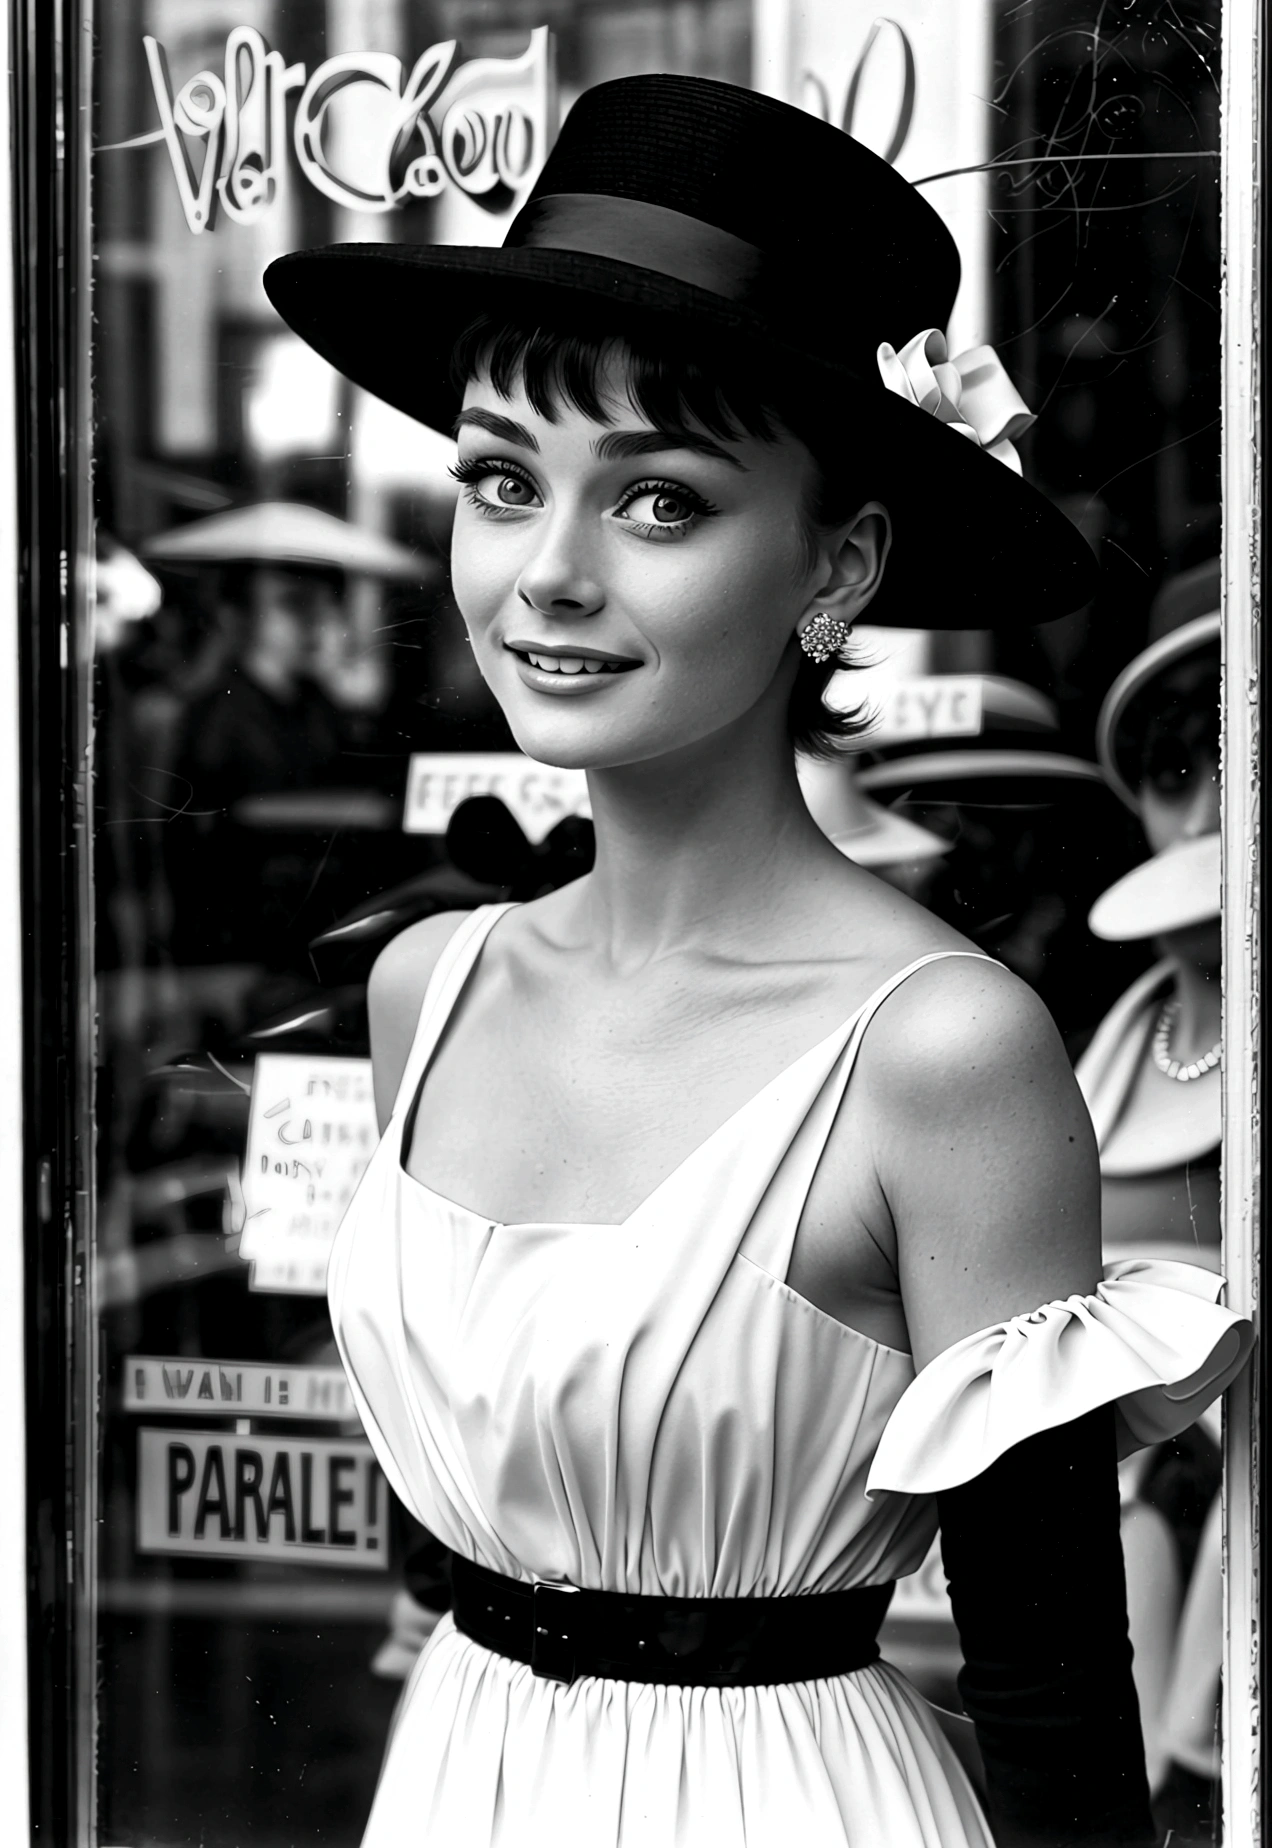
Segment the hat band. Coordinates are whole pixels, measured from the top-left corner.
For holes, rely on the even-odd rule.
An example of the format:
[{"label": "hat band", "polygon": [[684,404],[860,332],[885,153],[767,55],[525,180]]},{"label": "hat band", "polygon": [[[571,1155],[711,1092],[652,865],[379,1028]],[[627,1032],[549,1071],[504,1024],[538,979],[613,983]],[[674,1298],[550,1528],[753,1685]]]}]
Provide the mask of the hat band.
[{"label": "hat band", "polygon": [[564,193],[541,196],[528,202],[510,228],[503,247],[544,248],[586,254],[622,262],[710,292],[737,304],[754,299],[766,263],[761,249],[713,225],[677,211],[645,201],[607,195]]}]

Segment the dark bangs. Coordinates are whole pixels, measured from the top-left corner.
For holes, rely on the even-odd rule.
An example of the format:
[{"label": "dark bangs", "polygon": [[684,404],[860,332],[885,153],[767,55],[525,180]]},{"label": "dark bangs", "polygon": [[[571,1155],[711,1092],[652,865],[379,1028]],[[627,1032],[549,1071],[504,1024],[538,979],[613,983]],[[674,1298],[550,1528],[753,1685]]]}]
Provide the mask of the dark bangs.
[{"label": "dark bangs", "polygon": [[[828,435],[814,437],[815,409],[791,391],[771,391],[737,365],[708,364],[677,342],[672,352],[645,329],[615,334],[590,328],[551,327],[480,317],[459,336],[452,358],[452,380],[458,393],[473,376],[486,375],[497,394],[507,399],[519,386],[537,414],[554,423],[563,404],[598,423],[612,424],[613,416],[601,393],[606,371],[616,356],[624,363],[624,392],[633,409],[654,427],[672,435],[699,430],[726,441],[749,436],[765,442],[776,442],[784,429],[799,437],[811,451],[818,471],[809,503],[802,511],[802,533],[810,544],[818,529],[838,524],[868,498],[827,455]],[[787,713],[788,734],[797,750],[814,757],[831,757],[869,727],[865,711],[840,713],[825,705],[824,690],[835,672],[861,666],[849,649],[818,665],[801,652]]]}]

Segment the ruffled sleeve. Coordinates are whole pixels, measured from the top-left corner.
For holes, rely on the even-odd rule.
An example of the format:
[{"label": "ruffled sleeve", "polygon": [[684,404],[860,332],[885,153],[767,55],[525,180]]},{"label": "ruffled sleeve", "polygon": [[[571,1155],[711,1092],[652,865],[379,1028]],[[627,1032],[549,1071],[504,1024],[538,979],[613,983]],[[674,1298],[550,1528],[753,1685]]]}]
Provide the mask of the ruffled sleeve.
[{"label": "ruffled sleeve", "polygon": [[1119,1456],[1167,1439],[1189,1427],[1242,1369],[1253,1343],[1252,1323],[1219,1303],[1224,1279],[1198,1266],[1144,1258],[1107,1265],[1094,1294],[1071,1296],[976,1332],[940,1354],[919,1373],[900,1399],[884,1431],[868,1479],[866,1493],[932,1494],[971,1481],[1023,1439],[1082,1417],[1101,1405],[1115,1405]]}]

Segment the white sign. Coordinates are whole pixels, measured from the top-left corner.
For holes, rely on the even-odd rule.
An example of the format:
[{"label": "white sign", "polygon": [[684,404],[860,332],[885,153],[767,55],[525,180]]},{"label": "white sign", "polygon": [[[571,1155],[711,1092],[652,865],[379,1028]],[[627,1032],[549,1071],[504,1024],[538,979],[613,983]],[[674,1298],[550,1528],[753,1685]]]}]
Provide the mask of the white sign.
[{"label": "white sign", "polygon": [[325,1296],[328,1258],[301,1259],[280,1257],[250,1262],[248,1286],[250,1292]]},{"label": "white sign", "polygon": [[334,1235],[378,1141],[369,1059],[261,1053],[255,1060],[242,1188],[245,1215],[239,1255],[255,1264],[254,1287],[321,1294]]},{"label": "white sign", "polygon": [[153,1414],[216,1416],[263,1416],[344,1421],[358,1417],[348,1382],[341,1366],[285,1366],[233,1360],[195,1360],[179,1357],[132,1355],[124,1360],[125,1411]]},{"label": "white sign", "polygon": [[[988,279],[989,191],[984,165],[990,158],[993,11],[989,0],[893,0],[882,10],[871,0],[804,0],[795,8],[785,0],[755,0],[755,87],[822,117],[869,146],[912,182],[922,182],[923,194],[946,221],[958,245],[963,265],[962,289],[950,325],[951,349],[956,352],[991,338]],[[912,327],[880,332],[898,349],[921,329]]]},{"label": "white sign", "polygon": [[493,795],[503,801],[532,843],[539,843],[560,820],[570,815],[591,816],[585,772],[542,765],[518,753],[415,754],[410,761],[403,827],[407,833],[444,834],[451,814],[462,801],[477,795]]},{"label": "white sign", "polygon": [[[304,63],[289,64],[252,26],[237,26],[227,36],[222,71],[202,69],[175,86],[163,45],[147,34],[142,41],[160,127],[120,146],[165,143],[187,226],[195,235],[214,228],[220,210],[234,223],[253,224],[275,203],[285,178],[288,97],[297,94],[290,138],[297,163],[308,182],[345,210],[388,213],[411,201],[437,197],[451,188],[504,217],[532,185],[557,129],[552,43],[546,26],[532,30],[527,50],[517,59],[478,58],[461,64],[457,41],[442,41],[422,53],[408,71],[400,59],[389,52],[345,52],[329,58],[307,75]],[[341,170],[327,118],[353,88],[379,106],[359,119],[370,120],[372,145],[357,174]]]},{"label": "white sign", "polygon": [[283,1560],[382,1572],[388,1565],[387,1486],[366,1442],[234,1435],[167,1428],[138,1430],[137,1549],[140,1553]]},{"label": "white sign", "polygon": [[892,685],[879,703],[877,719],[866,740],[867,747],[923,739],[980,736],[983,724],[983,682],[978,676],[941,676],[905,679]]}]

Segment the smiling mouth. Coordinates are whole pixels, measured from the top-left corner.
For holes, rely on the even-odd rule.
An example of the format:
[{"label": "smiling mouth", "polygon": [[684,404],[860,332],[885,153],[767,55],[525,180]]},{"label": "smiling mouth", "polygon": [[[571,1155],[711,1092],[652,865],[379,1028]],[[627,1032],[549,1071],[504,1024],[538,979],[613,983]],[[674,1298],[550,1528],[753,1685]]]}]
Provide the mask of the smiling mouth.
[{"label": "smiling mouth", "polygon": [[590,650],[581,650],[577,652],[557,651],[544,651],[509,642],[504,646],[525,663],[542,671],[566,676],[618,674],[633,670],[641,665],[639,661],[601,654]]}]

